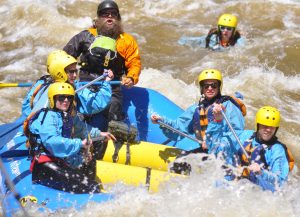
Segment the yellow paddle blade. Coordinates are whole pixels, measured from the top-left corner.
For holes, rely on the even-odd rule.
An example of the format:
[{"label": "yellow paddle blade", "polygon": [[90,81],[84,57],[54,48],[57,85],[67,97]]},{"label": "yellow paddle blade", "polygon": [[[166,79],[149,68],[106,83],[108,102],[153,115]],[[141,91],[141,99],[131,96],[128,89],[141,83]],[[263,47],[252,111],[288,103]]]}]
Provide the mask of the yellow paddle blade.
[{"label": "yellow paddle blade", "polygon": [[0,88],[11,87],[31,87],[32,85],[32,83],[0,83]]},{"label": "yellow paddle blade", "polygon": [[16,83],[0,83],[0,88],[9,87],[16,87],[19,85]]}]

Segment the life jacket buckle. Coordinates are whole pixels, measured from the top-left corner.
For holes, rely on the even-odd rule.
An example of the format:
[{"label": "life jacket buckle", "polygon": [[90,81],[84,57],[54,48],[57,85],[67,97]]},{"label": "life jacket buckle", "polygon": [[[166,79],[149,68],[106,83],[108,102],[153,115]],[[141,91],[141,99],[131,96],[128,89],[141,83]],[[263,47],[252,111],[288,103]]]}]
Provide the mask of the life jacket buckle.
[{"label": "life jacket buckle", "polygon": [[106,67],[108,67],[110,59],[111,52],[109,51],[108,51],[105,57],[104,64],[102,64]]}]

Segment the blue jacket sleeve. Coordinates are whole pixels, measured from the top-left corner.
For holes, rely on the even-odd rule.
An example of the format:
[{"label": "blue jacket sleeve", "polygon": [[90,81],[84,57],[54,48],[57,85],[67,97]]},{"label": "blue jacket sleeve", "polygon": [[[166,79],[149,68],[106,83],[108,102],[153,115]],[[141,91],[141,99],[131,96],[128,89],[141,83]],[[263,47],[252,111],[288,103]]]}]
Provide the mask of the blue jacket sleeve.
[{"label": "blue jacket sleeve", "polygon": [[246,41],[245,37],[243,37],[241,36],[237,41],[235,45],[240,46],[245,46],[246,45]]},{"label": "blue jacket sleeve", "polygon": [[[194,134],[192,130],[192,121],[193,115],[197,106],[196,104],[191,106],[175,120],[169,120],[164,117],[163,118],[163,122],[168,125],[184,133],[192,135]],[[176,133],[172,131],[165,128],[162,128],[163,132],[165,135],[167,137],[174,140],[178,139],[179,135]]]},{"label": "blue jacket sleeve", "polygon": [[[181,37],[178,42],[181,45],[187,45],[191,47],[199,47],[206,48],[206,37],[208,36],[202,36],[198,37]],[[216,34],[213,34],[210,38],[210,40],[208,46],[211,49],[215,51],[222,51],[226,49],[228,49],[219,45],[218,39]]]},{"label": "blue jacket sleeve", "polygon": [[[39,133],[41,140],[42,143],[47,150],[54,156],[61,158],[67,158],[79,152],[82,146],[82,140],[77,138],[73,139],[62,137],[62,123],[63,125],[61,114],[56,112],[50,111],[48,111],[43,123],[40,127]],[[38,120],[39,120],[40,123],[42,116],[43,118],[43,111],[39,116]]]},{"label": "blue jacket sleeve", "polygon": [[288,162],[285,151],[282,145],[278,144],[274,144],[271,148],[266,150],[265,155],[266,161],[269,166],[269,168],[267,169],[263,169],[260,174],[256,175],[255,176],[252,181],[257,184],[261,186],[264,190],[269,190],[274,191],[276,188],[276,186],[282,186],[283,183],[287,180],[289,171],[289,167]]},{"label": "blue jacket sleeve", "polygon": [[[108,82],[104,81],[101,87],[98,92],[93,92],[86,88],[81,91],[77,93],[78,100],[81,102],[77,104],[77,109],[80,113],[85,114],[95,114],[101,112],[109,103],[111,99],[112,93],[110,84]],[[78,88],[79,83],[76,83],[76,88]]]},{"label": "blue jacket sleeve", "polygon": [[204,48],[206,47],[206,36],[194,37],[189,37],[183,36],[185,37],[181,37],[178,41],[178,44],[183,45],[187,45],[192,47],[196,47],[198,46]]},{"label": "blue jacket sleeve", "polygon": [[[231,130],[225,119],[223,118],[222,122],[217,122],[213,121],[209,122],[206,132],[207,137],[206,144],[207,145],[209,150],[212,150],[216,148],[216,145],[223,144],[233,144],[234,146],[233,145],[234,150],[239,150],[239,146],[240,145],[236,144],[236,139],[235,139]],[[245,121],[243,116],[239,108],[234,105],[231,101],[227,101],[222,104],[225,108],[225,112],[224,112],[232,127],[236,133],[238,135],[242,133],[244,129],[245,125]]]}]

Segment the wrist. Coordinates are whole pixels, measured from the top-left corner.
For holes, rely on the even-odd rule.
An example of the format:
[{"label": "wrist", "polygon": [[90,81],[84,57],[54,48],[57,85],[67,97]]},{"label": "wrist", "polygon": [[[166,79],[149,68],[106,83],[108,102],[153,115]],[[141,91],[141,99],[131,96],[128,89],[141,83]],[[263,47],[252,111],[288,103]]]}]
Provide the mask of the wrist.
[{"label": "wrist", "polygon": [[132,82],[133,84],[134,82],[134,81],[133,77],[127,76],[126,77],[126,78],[131,80]]}]

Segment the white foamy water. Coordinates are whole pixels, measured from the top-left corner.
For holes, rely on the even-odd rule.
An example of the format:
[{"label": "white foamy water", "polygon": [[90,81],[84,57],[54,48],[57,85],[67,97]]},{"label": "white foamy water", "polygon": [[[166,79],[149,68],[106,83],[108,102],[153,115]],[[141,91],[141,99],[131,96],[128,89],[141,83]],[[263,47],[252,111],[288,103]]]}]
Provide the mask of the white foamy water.
[{"label": "white foamy water", "polygon": [[[300,118],[299,114],[300,98],[300,64],[299,60],[300,40],[300,2],[295,0],[250,1],[234,0],[230,1],[216,0],[193,1],[189,0],[148,1],[118,0],[125,30],[134,35],[138,41],[142,58],[143,70],[138,86],[152,88],[162,93],[184,109],[198,100],[199,90],[196,81],[201,70],[212,67],[220,69],[224,75],[223,93],[231,95],[236,91],[242,92],[248,111],[246,118],[247,128],[253,128],[254,116],[257,109],[264,105],[272,105],[278,107],[282,115],[282,122],[278,134],[282,142],[286,143],[295,155],[298,166],[300,158]],[[190,216],[267,216],[299,216],[300,202],[298,197],[300,193],[299,178],[296,171],[291,175],[288,184],[275,194],[264,192],[249,183],[233,182],[216,187],[216,180],[221,180],[221,171],[217,169],[218,161],[199,163],[199,155],[189,160],[195,165],[201,166],[201,173],[194,171],[190,177],[184,180],[176,180],[171,184],[167,184],[159,193],[150,194],[141,188],[133,188],[118,184],[111,189],[117,196],[115,200],[102,204],[89,203],[87,208],[78,212],[72,209],[58,212],[53,216]],[[96,15],[98,0],[73,0],[23,1],[1,0],[0,11],[0,82],[33,82],[47,71],[45,66],[47,54],[54,49],[61,49],[73,35],[90,26],[92,18]],[[181,36],[198,36],[207,34],[208,29],[216,25],[217,17],[223,13],[233,13],[239,17],[238,27],[248,39],[245,48],[235,48],[225,52],[212,52],[201,48],[182,46],[177,43]],[[29,88],[2,88],[0,92],[1,113],[0,123],[9,123],[20,115],[22,100]],[[49,213],[39,213],[33,207],[30,212],[35,216],[49,216]]]}]

